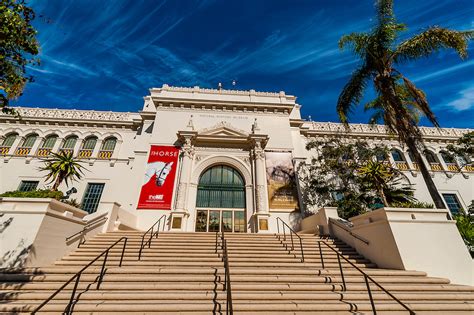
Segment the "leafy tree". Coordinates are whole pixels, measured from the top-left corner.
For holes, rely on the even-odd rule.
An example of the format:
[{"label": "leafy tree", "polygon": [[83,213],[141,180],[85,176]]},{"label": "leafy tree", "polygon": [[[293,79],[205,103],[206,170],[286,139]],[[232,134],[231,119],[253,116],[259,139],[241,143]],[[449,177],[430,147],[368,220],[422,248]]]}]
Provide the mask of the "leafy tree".
[{"label": "leafy tree", "polygon": [[451,144],[447,146],[447,148],[450,154],[460,157],[464,160],[461,166],[462,167],[466,165],[472,165],[473,161],[474,153],[474,131],[465,134],[457,140],[456,144],[454,145]]},{"label": "leafy tree", "polygon": [[52,157],[45,160],[45,166],[40,168],[41,171],[46,171],[49,173],[45,176],[47,181],[50,180],[50,184],[54,182],[52,189],[53,191],[57,191],[58,188],[63,181],[65,181],[67,186],[69,180],[78,180],[82,178],[83,174],[84,167],[73,157],[73,153],[52,153]]},{"label": "leafy tree", "polygon": [[456,224],[461,235],[472,256],[474,257],[474,216],[471,215],[467,213],[461,213],[454,216],[455,220],[456,220]]},{"label": "leafy tree", "polygon": [[0,30],[0,107],[3,113],[14,113],[13,109],[8,107],[9,100],[14,99],[22,95],[26,83],[33,80],[32,76],[27,75],[26,70],[27,65],[34,64],[38,64],[39,60],[33,57],[39,53],[39,44],[36,38],[37,31],[34,28],[31,23],[35,17],[35,13],[31,8],[27,6],[25,1],[19,0],[0,0],[0,19],[1,23]]},{"label": "leafy tree", "polygon": [[[302,181],[302,190],[305,203],[310,206],[336,206],[339,211],[339,215],[344,218],[349,218],[362,213],[370,209],[378,208],[382,206],[389,206],[393,203],[403,203],[408,204],[414,201],[413,190],[409,185],[403,185],[404,176],[398,170],[391,168],[389,164],[381,161],[374,161],[376,156],[384,156],[388,155],[388,149],[384,147],[370,148],[366,142],[344,143],[337,139],[326,141],[313,141],[307,144],[307,149],[315,151],[316,155],[309,164],[301,166],[299,171]],[[376,171],[372,172],[375,167]]]},{"label": "leafy tree", "polygon": [[386,197],[384,192],[388,187],[388,183],[392,180],[395,175],[395,173],[391,171],[391,167],[386,164],[379,161],[368,161],[365,165],[361,166],[358,170],[358,174],[361,176],[361,180],[365,182],[369,187],[373,187],[377,192],[378,196],[381,198],[384,205],[388,206],[389,204]]},{"label": "leafy tree", "polygon": [[419,89],[396,68],[407,62],[428,56],[442,49],[451,48],[455,50],[462,59],[466,58],[468,41],[474,36],[474,31],[456,31],[436,26],[431,27],[420,33],[408,39],[398,42],[398,34],[406,29],[406,25],[397,22],[393,10],[393,0],[376,0],[377,21],[375,26],[369,33],[352,33],[341,38],[338,45],[342,48],[349,46],[354,54],[360,59],[361,63],[343,89],[338,99],[337,110],[341,121],[348,126],[348,115],[361,101],[368,83],[372,80],[377,97],[375,103],[369,106],[382,110],[381,117],[389,131],[398,135],[400,142],[405,143],[414,156],[432,198],[437,208],[446,208],[439,194],[419,151],[423,144],[421,132],[418,127],[418,120],[408,105],[407,100],[410,100],[413,107],[427,117],[434,126],[439,127],[438,121],[430,108],[424,93]]}]

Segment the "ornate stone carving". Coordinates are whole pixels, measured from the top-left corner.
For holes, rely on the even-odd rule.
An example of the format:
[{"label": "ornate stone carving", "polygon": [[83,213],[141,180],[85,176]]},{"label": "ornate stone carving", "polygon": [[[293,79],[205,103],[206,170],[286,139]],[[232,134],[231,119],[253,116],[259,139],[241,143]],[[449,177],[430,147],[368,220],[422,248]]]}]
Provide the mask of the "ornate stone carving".
[{"label": "ornate stone carving", "polygon": [[257,212],[263,212],[267,209],[265,209],[265,204],[264,202],[266,197],[265,194],[264,185],[257,185],[256,188],[256,202]]},{"label": "ornate stone carving", "polygon": [[[309,127],[309,130],[324,133],[344,133],[349,134],[353,133],[358,134],[367,134],[368,136],[379,135],[388,135],[389,133],[387,128],[383,125],[355,124],[349,124],[347,129],[343,124],[339,123],[334,123],[330,122],[326,123],[320,122],[314,122],[310,121],[305,124],[304,127]],[[456,137],[456,138],[460,137],[465,133],[472,131],[471,129],[448,128],[444,128],[440,129],[431,127],[420,127],[421,134],[424,136],[435,136]]]},{"label": "ornate stone carving", "polygon": [[41,118],[56,119],[77,120],[86,121],[90,120],[95,121],[104,121],[127,122],[133,122],[133,118],[131,113],[125,112],[107,112],[103,111],[81,110],[68,110],[56,109],[34,108],[15,108],[23,118]]}]

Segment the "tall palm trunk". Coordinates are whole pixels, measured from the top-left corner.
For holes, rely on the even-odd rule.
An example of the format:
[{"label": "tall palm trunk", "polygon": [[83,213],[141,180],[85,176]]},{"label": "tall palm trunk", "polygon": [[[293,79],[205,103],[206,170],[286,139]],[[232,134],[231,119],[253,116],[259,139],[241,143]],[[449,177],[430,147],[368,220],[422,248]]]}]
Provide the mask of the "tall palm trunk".
[{"label": "tall palm trunk", "polygon": [[392,126],[398,131],[400,139],[402,139],[414,156],[415,161],[418,165],[421,173],[436,208],[441,209],[445,209],[446,207],[435,185],[416,145],[416,141],[413,128],[408,121],[403,120],[410,116],[410,115],[406,113],[406,109],[401,102],[395,91],[394,82],[391,77],[382,75],[382,79],[380,81],[381,90],[385,91],[392,103],[393,117],[394,121]]},{"label": "tall palm trunk", "polygon": [[54,184],[52,188],[53,191],[57,191],[64,178],[65,177],[61,174],[57,174],[59,175],[57,176]]},{"label": "tall palm trunk", "polygon": [[421,155],[416,146],[415,141],[411,136],[405,141],[416,162],[417,163],[424,180],[432,199],[433,199],[436,208],[441,209],[445,209],[446,207],[441,196],[440,195],[432,179],[428,169],[423,160]]},{"label": "tall palm trunk", "polygon": [[385,207],[388,207],[389,205],[388,201],[384,192],[383,187],[381,187],[378,189],[378,193]]}]

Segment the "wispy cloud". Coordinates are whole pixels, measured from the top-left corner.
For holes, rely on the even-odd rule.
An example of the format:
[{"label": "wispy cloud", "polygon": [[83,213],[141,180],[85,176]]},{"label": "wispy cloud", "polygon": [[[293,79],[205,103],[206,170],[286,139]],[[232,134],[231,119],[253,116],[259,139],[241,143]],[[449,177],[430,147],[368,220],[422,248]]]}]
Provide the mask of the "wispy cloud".
[{"label": "wispy cloud", "polygon": [[465,111],[470,109],[474,109],[474,82],[471,86],[459,92],[456,99],[448,103],[447,106],[457,111]]}]

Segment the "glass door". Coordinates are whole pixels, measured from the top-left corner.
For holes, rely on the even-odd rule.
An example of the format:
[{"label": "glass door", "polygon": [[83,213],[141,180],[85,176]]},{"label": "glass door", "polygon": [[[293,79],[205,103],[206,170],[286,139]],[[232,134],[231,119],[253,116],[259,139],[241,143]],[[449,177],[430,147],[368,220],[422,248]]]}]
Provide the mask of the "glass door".
[{"label": "glass door", "polygon": [[225,232],[246,233],[246,224],[245,211],[241,210],[210,210],[198,209],[197,212],[195,230],[197,232]]}]

